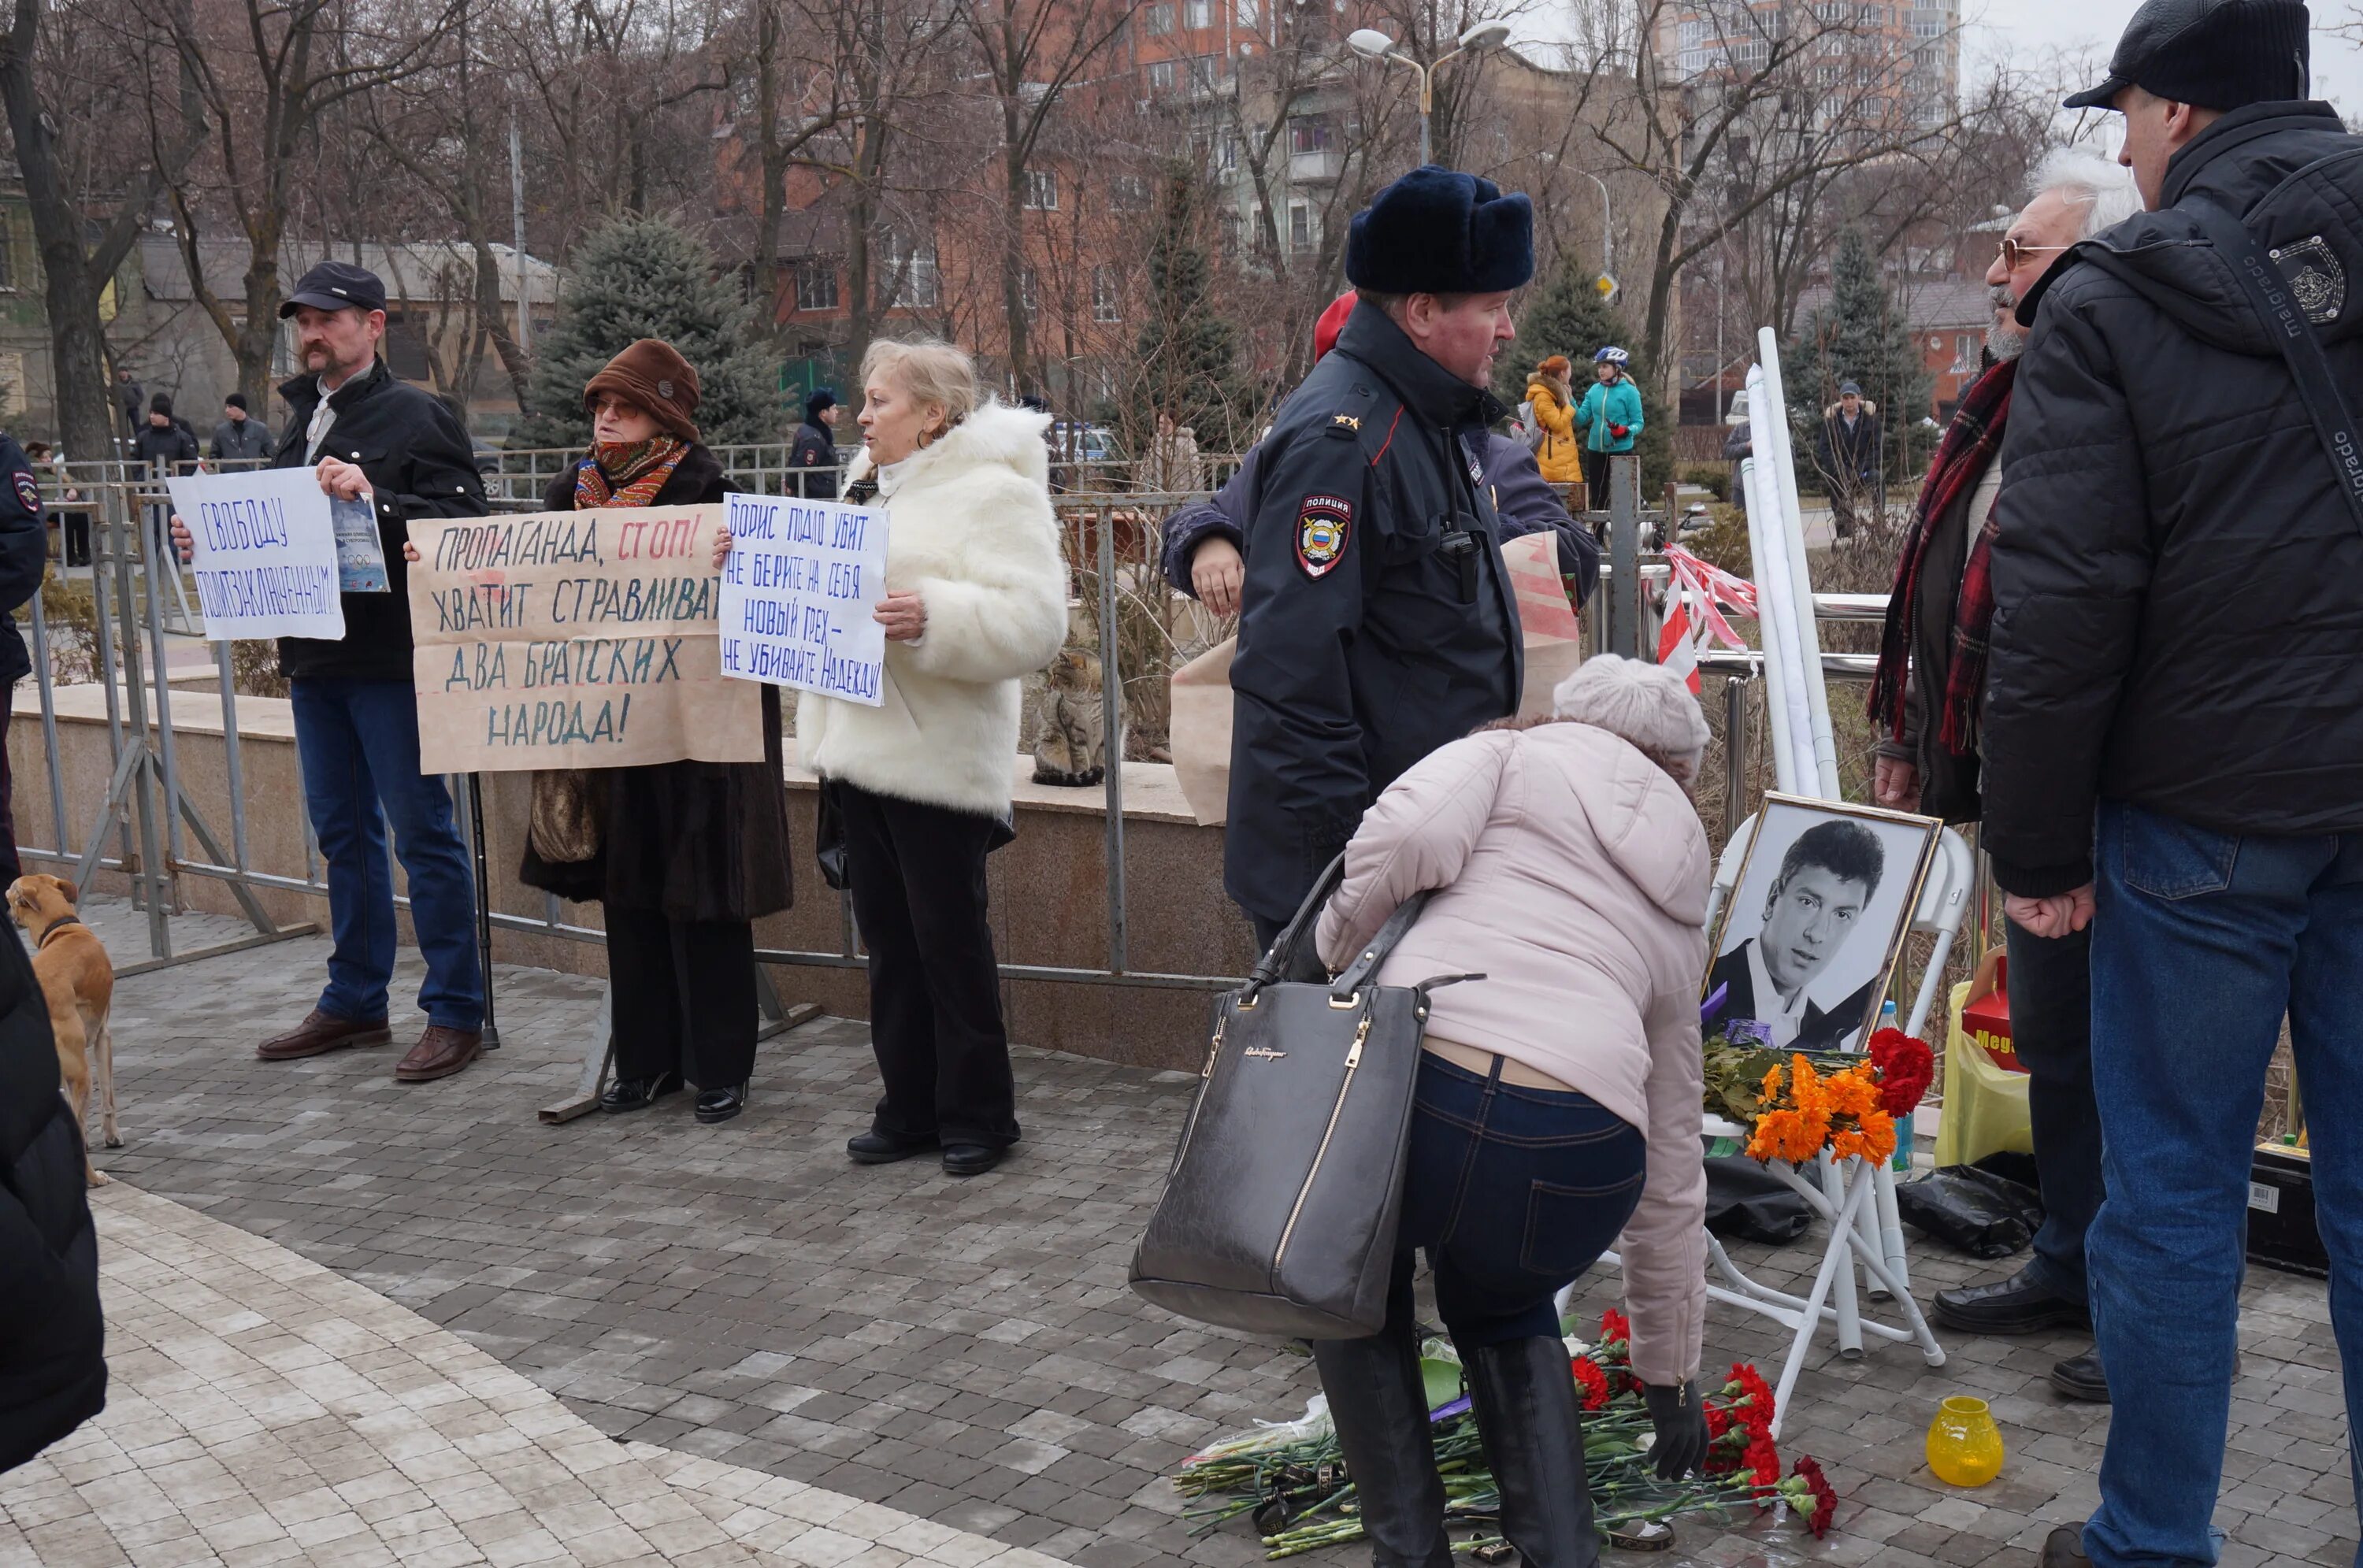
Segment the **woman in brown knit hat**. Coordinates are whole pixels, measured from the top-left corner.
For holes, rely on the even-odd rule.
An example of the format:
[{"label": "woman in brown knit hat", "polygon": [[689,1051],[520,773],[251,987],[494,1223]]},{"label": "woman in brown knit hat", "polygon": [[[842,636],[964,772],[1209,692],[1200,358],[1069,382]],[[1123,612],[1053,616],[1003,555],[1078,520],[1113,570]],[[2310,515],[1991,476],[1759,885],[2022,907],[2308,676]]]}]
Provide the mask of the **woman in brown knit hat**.
[{"label": "woman in brown knit hat", "polygon": [[[594,773],[593,799],[605,806],[599,847],[588,860],[547,860],[528,839],[521,879],[572,900],[605,902],[615,1043],[615,1079],[600,1099],[605,1112],[638,1110],[688,1083],[697,1087],[696,1120],[726,1121],[743,1110],[756,1049],[758,1009],[752,920],[789,907],[792,893],[778,688],[761,687],[764,762],[723,764],[691,759]],[[590,452],[553,481],[545,499],[549,510],[719,502],[727,488],[720,465],[697,437],[697,371],[666,342],[645,338],[628,347],[585,385],[585,404],[594,422]]]}]

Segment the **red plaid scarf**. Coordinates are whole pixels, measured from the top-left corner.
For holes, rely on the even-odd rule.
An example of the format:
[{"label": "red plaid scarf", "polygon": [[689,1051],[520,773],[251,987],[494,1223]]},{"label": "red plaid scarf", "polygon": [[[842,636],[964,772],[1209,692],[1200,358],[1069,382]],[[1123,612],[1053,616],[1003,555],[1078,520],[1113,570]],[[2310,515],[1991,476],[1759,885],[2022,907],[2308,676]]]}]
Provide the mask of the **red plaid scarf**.
[{"label": "red plaid scarf", "polygon": [[[1906,717],[1905,693],[1918,590],[1937,520],[1955,503],[1970,493],[1999,452],[2002,441],[2016,363],[2006,359],[1991,367],[1967,390],[1933,459],[1899,559],[1897,578],[1887,610],[1880,657],[1867,706],[1872,722],[1901,740]],[[1951,752],[1964,756],[1972,751],[1993,607],[1990,572],[1993,520],[1989,517],[1969,554],[1958,594],[1950,665],[1943,701],[1941,740]]]},{"label": "red plaid scarf", "polygon": [[582,511],[604,506],[641,507],[649,506],[688,449],[686,444],[671,436],[660,436],[638,445],[594,444],[590,456],[578,466],[575,493],[575,506]]}]

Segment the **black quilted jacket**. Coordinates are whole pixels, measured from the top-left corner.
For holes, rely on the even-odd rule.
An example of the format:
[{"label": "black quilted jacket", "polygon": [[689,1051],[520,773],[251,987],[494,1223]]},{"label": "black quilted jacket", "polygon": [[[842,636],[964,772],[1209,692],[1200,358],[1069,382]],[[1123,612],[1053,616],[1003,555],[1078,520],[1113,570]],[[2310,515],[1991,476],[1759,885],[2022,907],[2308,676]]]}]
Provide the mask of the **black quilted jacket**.
[{"label": "black quilted jacket", "polygon": [[2095,801],[2122,801],[2224,834],[2282,836],[2363,831],[2363,540],[2287,368],[2226,261],[2178,204],[2203,193],[2247,218],[2313,313],[2331,368],[2353,408],[2363,410],[2363,139],[2347,134],[2327,104],[2258,104],[2226,115],[2179,152],[2168,169],[2161,204],[2080,246],[2020,307],[2036,330],[2018,373],[2005,442],[1992,567],[1996,608],[1982,721],[1984,839],[2005,890],[2037,897],[2089,883]]}]

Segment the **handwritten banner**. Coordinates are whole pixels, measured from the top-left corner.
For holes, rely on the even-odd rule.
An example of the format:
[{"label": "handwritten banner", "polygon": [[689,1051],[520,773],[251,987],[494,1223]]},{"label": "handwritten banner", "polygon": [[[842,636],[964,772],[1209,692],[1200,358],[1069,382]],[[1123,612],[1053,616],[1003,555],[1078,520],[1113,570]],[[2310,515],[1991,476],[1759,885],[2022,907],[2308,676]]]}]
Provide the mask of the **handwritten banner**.
[{"label": "handwritten banner", "polygon": [[719,617],[720,666],[725,677],[783,685],[871,706],[882,705],[884,633],[871,611],[885,595],[886,515],[883,511],[824,501],[733,493],[726,498],[727,518],[735,544],[722,575]]},{"label": "handwritten banner", "polygon": [[167,481],[173,507],[191,535],[193,569],[207,637],[215,642],[294,636],[341,641],[345,635],[337,541],[329,501],[313,470],[298,468],[173,477]]},{"label": "handwritten banner", "polygon": [[765,751],[760,690],[721,678],[716,620],[720,586],[710,563],[720,505],[655,509],[614,509],[412,523],[408,533],[421,558],[408,569],[423,767],[428,773],[638,766],[691,758],[717,762],[761,761]]}]

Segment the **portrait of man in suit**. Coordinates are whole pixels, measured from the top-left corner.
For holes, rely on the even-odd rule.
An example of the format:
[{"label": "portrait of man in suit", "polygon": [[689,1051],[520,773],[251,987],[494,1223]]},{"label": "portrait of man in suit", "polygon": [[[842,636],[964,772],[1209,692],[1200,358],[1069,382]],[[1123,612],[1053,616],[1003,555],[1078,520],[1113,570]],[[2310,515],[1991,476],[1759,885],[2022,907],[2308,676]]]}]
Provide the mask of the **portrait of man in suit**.
[{"label": "portrait of man in suit", "polygon": [[[1875,930],[1864,942],[1881,944],[1869,977],[1835,998],[1815,989],[1859,929],[1885,871],[1886,854],[1876,833],[1859,821],[1836,819],[1818,822],[1790,842],[1766,896],[1758,930],[1720,955],[1709,973],[1707,996],[1723,995],[1705,1020],[1708,1032],[1727,1021],[1753,1019],[1766,1028],[1775,1048],[1823,1053],[1842,1050],[1865,1023],[1884,976],[1886,929]],[[1841,980],[1852,980],[1863,972],[1858,963],[1839,969]]]}]

